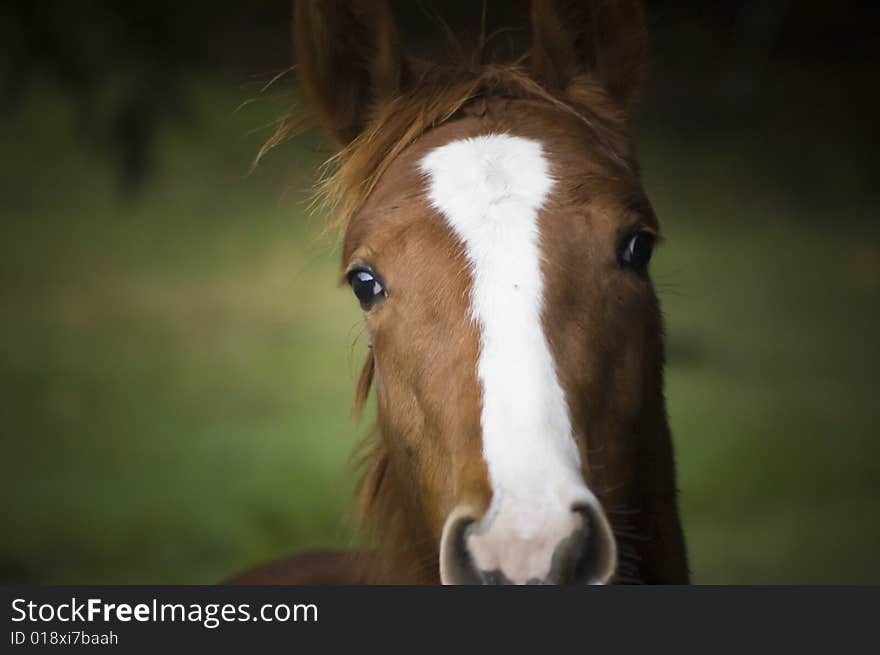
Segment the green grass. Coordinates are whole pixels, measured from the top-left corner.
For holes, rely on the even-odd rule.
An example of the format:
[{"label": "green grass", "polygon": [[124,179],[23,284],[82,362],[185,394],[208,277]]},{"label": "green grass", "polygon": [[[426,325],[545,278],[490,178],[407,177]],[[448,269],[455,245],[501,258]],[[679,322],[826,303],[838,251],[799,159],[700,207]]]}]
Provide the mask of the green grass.
[{"label": "green grass", "polygon": [[341,518],[353,484],[345,460],[357,434],[347,410],[363,347],[351,348],[359,326],[359,311],[336,286],[337,264],[332,241],[320,238],[320,225],[305,216],[298,188],[306,188],[314,156],[305,144],[291,146],[283,160],[248,178],[248,165],[265,133],[248,134],[282,111],[278,102],[262,101],[234,113],[244,95],[209,92],[200,99],[200,129],[181,128],[163,138],[160,149],[161,172],[142,199],[132,203],[117,194],[108,164],[71,139],[69,117],[43,97],[4,136],[4,144],[25,158],[4,157],[3,316],[0,343],[0,383],[4,400],[0,500],[7,536],[0,545],[3,578],[41,582],[210,582],[250,563],[300,547],[348,544],[349,535]]},{"label": "green grass", "polygon": [[[247,94],[204,86],[193,126],[178,126],[162,136],[158,174],[141,199],[128,201],[116,192],[109,163],[73,137],[73,118],[59,99],[46,90],[2,126],[0,267],[0,392],[4,398],[0,442],[0,580],[47,583],[214,582],[250,563],[306,547],[347,545],[352,537],[342,517],[354,483],[345,462],[359,431],[349,417],[350,395],[364,350],[358,307],[337,284],[337,253],[318,220],[306,216],[303,193],[316,158],[309,139],[287,145],[249,177],[247,167],[265,132],[249,133],[284,111],[281,103],[265,100],[233,112]],[[669,141],[649,132],[642,141],[646,181],[668,237],[653,266],[669,332],[668,402],[677,444],[684,517],[697,582],[880,582],[879,551],[880,458],[876,335],[880,330],[880,238],[857,204],[832,218],[810,202],[796,202],[774,186],[772,173],[737,143]]]}]

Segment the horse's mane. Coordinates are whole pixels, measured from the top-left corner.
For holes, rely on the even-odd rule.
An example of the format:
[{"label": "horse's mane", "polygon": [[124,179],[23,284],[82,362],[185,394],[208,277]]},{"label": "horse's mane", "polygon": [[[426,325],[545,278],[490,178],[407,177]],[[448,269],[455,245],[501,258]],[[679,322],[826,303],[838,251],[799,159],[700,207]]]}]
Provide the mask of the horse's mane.
[{"label": "horse's mane", "polygon": [[[575,77],[563,93],[553,93],[536,81],[521,66],[489,64],[475,67],[444,65],[435,65],[424,69],[405,92],[374,107],[371,118],[360,135],[321,164],[313,207],[332,213],[331,227],[343,231],[370,194],[389,165],[409,146],[428,131],[459,116],[469,105],[495,97],[535,99],[549,104],[581,121],[593,133],[595,145],[624,166],[630,163],[629,144],[625,135],[625,116],[599,83],[587,75]],[[407,548],[403,535],[411,526],[406,525],[407,513],[401,502],[402,495],[395,485],[395,474],[386,444],[378,428],[373,426],[356,447],[353,462],[362,473],[357,495],[356,514],[360,527],[368,529],[384,543],[396,548]],[[261,150],[258,158],[277,145],[300,133],[310,125],[312,117],[304,112],[283,123]],[[373,355],[370,351],[356,387],[354,402],[354,416],[359,417],[369,394],[374,370]],[[419,564],[434,567],[436,561]]]},{"label": "horse's mane", "polygon": [[[313,206],[331,215],[330,226],[343,231],[372,191],[386,169],[404,150],[426,132],[458,116],[464,108],[474,102],[492,97],[527,98],[542,100],[579,119],[593,131],[598,145],[619,162],[626,147],[620,137],[625,118],[620,108],[610,100],[602,86],[586,75],[575,78],[562,95],[553,93],[532,78],[526,69],[516,65],[487,64],[480,66],[437,65],[425,67],[405,92],[373,108],[373,115],[360,135],[321,164]],[[313,117],[305,110],[283,122],[261,149],[257,159],[279,144],[299,134],[311,124]]]}]

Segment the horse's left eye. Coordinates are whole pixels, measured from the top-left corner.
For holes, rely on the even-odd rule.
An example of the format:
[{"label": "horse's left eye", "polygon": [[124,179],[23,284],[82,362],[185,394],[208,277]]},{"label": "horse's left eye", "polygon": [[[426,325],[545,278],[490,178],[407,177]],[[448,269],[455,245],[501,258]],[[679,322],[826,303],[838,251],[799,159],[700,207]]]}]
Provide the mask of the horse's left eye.
[{"label": "horse's left eye", "polygon": [[620,260],[621,264],[632,268],[638,271],[645,271],[652,255],[655,238],[652,233],[644,230],[641,230],[630,236],[620,253]]},{"label": "horse's left eye", "polygon": [[354,293],[358,299],[363,310],[368,311],[374,306],[379,299],[383,298],[386,294],[385,290],[382,284],[371,271],[363,269],[356,269],[349,274],[348,279],[350,285]]}]

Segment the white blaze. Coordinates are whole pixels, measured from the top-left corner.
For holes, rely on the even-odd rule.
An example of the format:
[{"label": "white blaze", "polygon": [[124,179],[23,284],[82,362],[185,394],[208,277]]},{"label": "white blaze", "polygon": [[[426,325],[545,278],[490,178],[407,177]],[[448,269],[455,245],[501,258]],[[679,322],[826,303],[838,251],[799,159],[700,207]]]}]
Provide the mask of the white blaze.
[{"label": "white blaze", "polygon": [[[539,141],[498,134],[455,141],[435,149],[423,158],[420,168],[428,175],[428,198],[462,242],[472,274],[471,313],[481,332],[477,376],[482,388],[482,444],[493,493],[492,505],[481,523],[485,532],[498,533],[494,547],[481,547],[479,535],[471,538],[470,548],[479,566],[486,570],[503,569],[510,579],[538,577],[550,566],[553,546],[570,531],[571,503],[596,501],[583,482],[578,454],[565,397],[542,324],[543,286],[538,215],[554,184]],[[509,552],[515,542],[528,544],[529,556]]]}]

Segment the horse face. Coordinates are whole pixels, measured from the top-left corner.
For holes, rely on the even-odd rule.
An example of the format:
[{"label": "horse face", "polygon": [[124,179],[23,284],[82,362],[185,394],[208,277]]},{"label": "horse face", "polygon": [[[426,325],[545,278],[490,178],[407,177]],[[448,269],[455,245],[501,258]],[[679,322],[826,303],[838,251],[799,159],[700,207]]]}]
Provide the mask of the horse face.
[{"label": "horse face", "polygon": [[606,582],[616,570],[616,543],[595,486],[603,483],[602,466],[628,473],[626,457],[638,453],[633,437],[643,417],[644,397],[657,394],[645,384],[659,385],[661,360],[657,306],[646,272],[657,224],[630,168],[596,146],[590,131],[559,110],[528,101],[491,104],[482,116],[456,120],[425,135],[391,164],[360,213],[349,223],[344,248],[344,267],[364,310],[371,342],[379,421],[393,487],[408,494],[409,522],[423,524],[419,532],[439,540],[441,574],[445,582]]},{"label": "horse face", "polygon": [[343,271],[364,311],[372,349],[358,390],[361,402],[374,381],[379,428],[360,495],[363,516],[374,523],[391,561],[398,580],[449,582],[502,583],[604,583],[613,577],[662,582],[686,582],[687,570],[676,505],[672,453],[662,394],[662,344],[659,311],[646,271],[658,226],[638,182],[626,128],[626,116],[636,88],[645,48],[643,12],[638,1],[572,3],[532,1],[531,68],[436,64],[404,55],[390,3],[378,0],[337,3],[303,0],[296,4],[297,71],[312,110],[341,148],[326,189],[341,205],[340,222],[346,226]]}]

